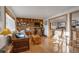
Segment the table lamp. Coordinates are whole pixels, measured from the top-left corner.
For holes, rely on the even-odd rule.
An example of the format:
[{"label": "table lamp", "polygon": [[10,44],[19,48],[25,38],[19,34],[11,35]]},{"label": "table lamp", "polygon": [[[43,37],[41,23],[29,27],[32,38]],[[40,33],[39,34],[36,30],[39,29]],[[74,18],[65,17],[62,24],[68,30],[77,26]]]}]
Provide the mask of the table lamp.
[{"label": "table lamp", "polygon": [[5,28],[5,30],[4,28],[2,32],[0,32],[1,35],[6,35],[11,34],[11,32],[8,28]]}]

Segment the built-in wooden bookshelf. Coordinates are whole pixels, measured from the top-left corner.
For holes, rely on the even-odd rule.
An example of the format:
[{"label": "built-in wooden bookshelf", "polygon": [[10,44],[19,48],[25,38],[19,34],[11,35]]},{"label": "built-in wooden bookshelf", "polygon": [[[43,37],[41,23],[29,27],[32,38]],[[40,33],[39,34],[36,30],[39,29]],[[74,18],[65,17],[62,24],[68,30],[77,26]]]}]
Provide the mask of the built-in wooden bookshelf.
[{"label": "built-in wooden bookshelf", "polygon": [[30,28],[31,31],[32,29],[32,33],[34,29],[38,30],[36,31],[41,30],[42,36],[44,31],[43,24],[43,19],[38,19],[26,18],[16,18],[16,24],[17,30],[27,30],[25,29]]}]

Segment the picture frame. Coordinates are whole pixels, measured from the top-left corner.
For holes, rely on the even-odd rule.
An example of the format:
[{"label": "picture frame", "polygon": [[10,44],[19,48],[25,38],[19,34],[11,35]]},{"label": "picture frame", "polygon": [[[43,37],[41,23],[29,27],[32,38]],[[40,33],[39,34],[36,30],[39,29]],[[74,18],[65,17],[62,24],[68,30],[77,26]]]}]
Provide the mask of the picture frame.
[{"label": "picture frame", "polygon": [[79,26],[79,20],[76,20],[76,26]]},{"label": "picture frame", "polygon": [[63,20],[63,22],[58,22],[57,25],[58,29],[63,28],[67,27],[66,26],[66,24]]},{"label": "picture frame", "polygon": [[76,28],[79,29],[79,20],[76,20]]},{"label": "picture frame", "polygon": [[76,27],[76,20],[72,20],[72,24],[71,22],[72,27]]}]

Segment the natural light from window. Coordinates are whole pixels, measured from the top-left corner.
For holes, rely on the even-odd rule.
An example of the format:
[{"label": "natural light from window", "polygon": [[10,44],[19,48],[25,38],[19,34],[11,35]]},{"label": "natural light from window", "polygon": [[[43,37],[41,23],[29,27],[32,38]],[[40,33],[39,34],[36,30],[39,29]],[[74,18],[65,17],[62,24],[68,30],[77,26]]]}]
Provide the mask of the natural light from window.
[{"label": "natural light from window", "polygon": [[12,32],[14,32],[16,27],[15,26],[15,20],[12,18],[7,14],[6,15],[6,28],[7,28]]}]

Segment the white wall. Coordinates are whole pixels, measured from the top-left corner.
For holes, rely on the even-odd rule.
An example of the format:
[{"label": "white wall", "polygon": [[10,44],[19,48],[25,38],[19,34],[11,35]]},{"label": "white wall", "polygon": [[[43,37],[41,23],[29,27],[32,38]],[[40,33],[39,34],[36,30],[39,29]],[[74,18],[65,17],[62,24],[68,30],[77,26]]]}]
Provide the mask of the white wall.
[{"label": "white wall", "polygon": [[0,6],[0,30],[1,32],[4,28],[5,20],[4,17],[5,19],[4,14],[4,7]]},{"label": "white wall", "polygon": [[[0,33],[4,28],[5,20],[4,11],[4,7],[2,6],[0,6]],[[6,38],[0,35],[0,49],[4,47],[7,43],[7,39],[4,39]]]}]

